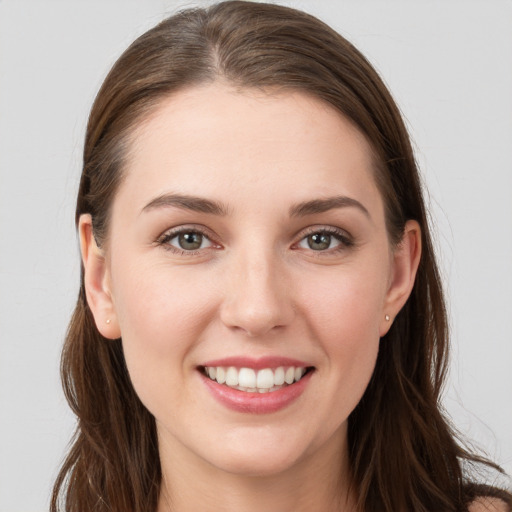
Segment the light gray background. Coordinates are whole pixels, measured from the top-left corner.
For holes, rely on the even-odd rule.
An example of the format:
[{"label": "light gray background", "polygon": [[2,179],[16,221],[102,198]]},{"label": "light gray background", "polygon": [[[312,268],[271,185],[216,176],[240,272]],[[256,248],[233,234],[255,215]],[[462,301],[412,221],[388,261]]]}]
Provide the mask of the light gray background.
[{"label": "light gray background", "polygon": [[[178,7],[191,6],[193,2],[153,1],[46,1],[0,0],[0,512],[39,511],[47,509],[50,488],[74,425],[61,391],[58,372],[60,348],[77,290],[79,266],[73,216],[86,116],[100,83],[117,56],[138,35]],[[451,309],[454,349],[451,374],[445,404],[458,426],[512,473],[512,2],[503,0],[461,1],[450,0],[352,1],[303,0],[288,3],[320,16],[354,42],[372,61],[388,83],[406,117],[430,192],[431,207]]]}]

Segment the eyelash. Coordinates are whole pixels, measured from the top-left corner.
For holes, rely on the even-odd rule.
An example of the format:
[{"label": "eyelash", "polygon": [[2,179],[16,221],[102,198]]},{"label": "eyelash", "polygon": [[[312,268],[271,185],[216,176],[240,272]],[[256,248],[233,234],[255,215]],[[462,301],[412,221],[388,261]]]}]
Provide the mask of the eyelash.
[{"label": "eyelash", "polygon": [[220,247],[215,243],[212,236],[204,229],[198,226],[182,226],[166,232],[159,237],[156,241],[157,244],[167,250],[175,254],[186,256],[193,256],[198,254],[205,249],[189,250],[181,249],[170,244],[169,242],[181,234],[190,233],[199,234],[207,240],[214,246]]},{"label": "eyelash", "polygon": [[324,250],[316,250],[310,249],[309,252],[313,253],[315,257],[327,257],[345,251],[354,247],[355,243],[352,237],[345,231],[332,226],[312,226],[302,233],[299,241],[293,245],[296,246],[308,237],[315,234],[326,234],[336,239],[340,243],[336,247]]},{"label": "eyelash", "polygon": [[[293,244],[295,250],[300,250],[297,246],[309,236],[317,234],[326,234],[335,238],[340,243],[336,247],[324,250],[316,250],[312,249],[308,250],[317,257],[324,257],[344,251],[355,246],[354,240],[346,231],[330,226],[313,226],[302,232],[299,240]],[[166,232],[159,237],[156,241],[158,245],[175,254],[183,256],[193,256],[198,254],[206,248],[190,250],[182,249],[169,244],[170,241],[182,234],[188,233],[199,234],[212,244],[213,247],[219,248],[221,245],[216,243],[211,235],[204,229],[198,226],[182,226]]]}]

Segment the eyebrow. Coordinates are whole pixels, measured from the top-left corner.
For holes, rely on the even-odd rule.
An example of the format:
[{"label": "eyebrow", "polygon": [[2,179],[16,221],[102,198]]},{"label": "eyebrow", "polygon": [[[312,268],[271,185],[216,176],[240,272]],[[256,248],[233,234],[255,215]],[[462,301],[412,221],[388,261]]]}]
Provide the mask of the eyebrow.
[{"label": "eyebrow", "polygon": [[[224,216],[228,216],[228,208],[220,202],[199,197],[187,195],[175,194],[171,193],[161,195],[153,199],[142,209],[141,213],[151,210],[164,207],[171,207],[183,209],[195,212]],[[354,207],[358,209],[371,219],[369,212],[363,204],[352,198],[345,196],[335,196],[322,199],[316,199],[299,203],[291,207],[289,211],[290,217],[302,217],[316,214],[339,208]]]},{"label": "eyebrow", "polygon": [[163,194],[150,201],[142,210],[141,213],[151,210],[164,207],[173,207],[201,213],[206,213],[221,216],[226,216],[228,213],[228,208],[221,203],[203,198],[188,195],[172,194]]},{"label": "eyebrow", "polygon": [[333,209],[350,207],[354,207],[360,210],[367,217],[371,220],[371,215],[365,206],[355,199],[345,196],[334,196],[322,199],[317,199],[300,203],[291,207],[289,213],[291,217],[301,217],[325,212]]}]

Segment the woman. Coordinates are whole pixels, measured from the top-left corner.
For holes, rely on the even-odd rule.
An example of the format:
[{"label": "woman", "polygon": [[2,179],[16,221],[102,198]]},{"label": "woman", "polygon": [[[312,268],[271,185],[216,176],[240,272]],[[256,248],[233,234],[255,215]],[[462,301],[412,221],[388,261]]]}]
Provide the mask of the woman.
[{"label": "woman", "polygon": [[55,485],[52,510],[57,510],[61,493],[69,510],[165,511],[198,510],[364,510],[373,511],[506,510],[510,496],[504,491],[475,484],[462,468],[475,462],[497,467],[460,447],[437,404],[447,361],[447,328],[445,308],[416,167],[408,136],[392,98],[371,66],[347,41],[313,17],[284,7],[228,1],[205,10],[190,10],[168,19],[142,36],[121,56],[101,88],[90,115],[76,215],[83,260],[81,291],[62,356],[65,391],[79,422],[76,438]]}]

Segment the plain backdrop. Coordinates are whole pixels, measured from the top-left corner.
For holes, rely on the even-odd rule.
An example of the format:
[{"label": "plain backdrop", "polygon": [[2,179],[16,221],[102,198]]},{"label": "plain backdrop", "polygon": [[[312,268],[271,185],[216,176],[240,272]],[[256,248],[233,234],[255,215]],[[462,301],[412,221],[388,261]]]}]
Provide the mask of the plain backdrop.
[{"label": "plain backdrop", "polygon": [[[156,0],[120,1],[46,1],[0,0],[0,512],[47,510],[50,490],[75,422],[61,392],[59,377],[59,352],[78,288],[79,262],[73,215],[85,125],[89,108],[105,74],[126,46],[138,35],[176,9],[204,3]],[[395,1],[304,0],[286,3],[320,16],[358,46],[377,68],[392,91],[408,123],[430,194],[429,200],[449,302],[454,347],[450,378],[444,405],[462,432],[468,435],[512,473],[512,3],[508,1],[403,0]]]}]

